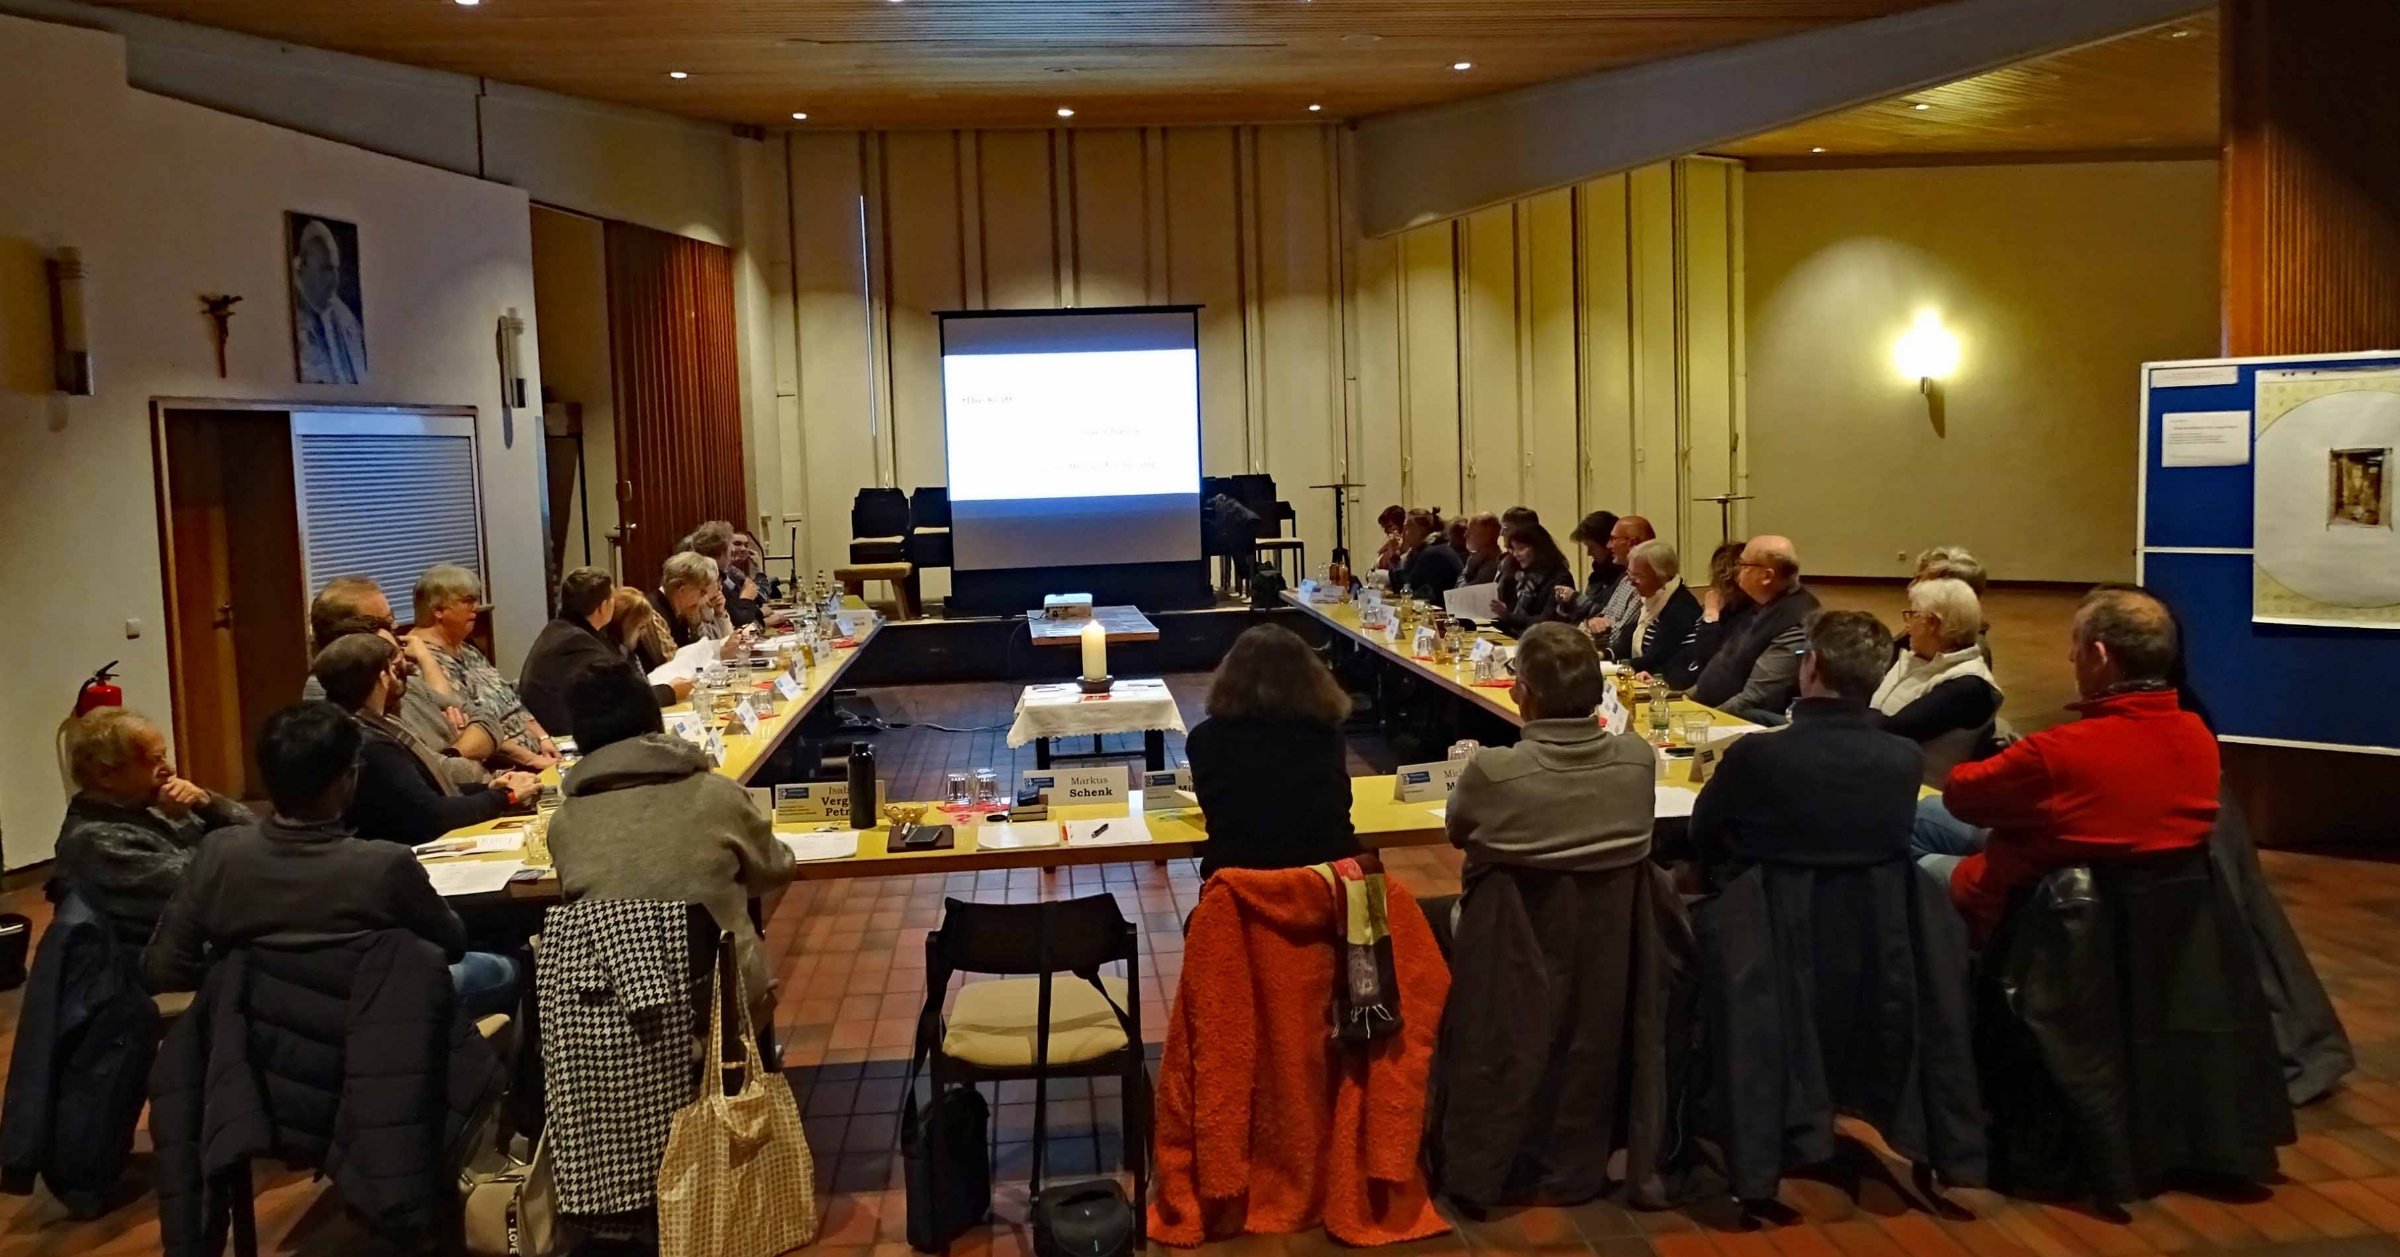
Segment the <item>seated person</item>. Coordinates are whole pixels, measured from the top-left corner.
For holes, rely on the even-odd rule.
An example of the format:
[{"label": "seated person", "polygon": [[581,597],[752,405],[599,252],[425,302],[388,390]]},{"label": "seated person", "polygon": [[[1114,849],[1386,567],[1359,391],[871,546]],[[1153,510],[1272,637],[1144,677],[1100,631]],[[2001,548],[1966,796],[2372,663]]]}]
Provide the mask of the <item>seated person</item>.
[{"label": "seated person", "polygon": [[[1911,583],[1940,578],[1956,579],[1968,585],[1978,602],[1987,595],[1987,574],[1983,563],[1964,547],[1941,546],[1928,549],[1918,556]],[[1991,663],[1992,655],[1989,640],[1989,623],[1982,630],[1978,643],[1987,664]]]},{"label": "seated person", "polygon": [[1701,616],[1690,644],[1668,661],[1664,669],[1655,671],[1672,690],[1690,691],[1725,639],[1740,629],[1754,605],[1739,584],[1739,560],[1745,546],[1742,542],[1724,542],[1713,551],[1709,561],[1708,584],[1700,593]]},{"label": "seated person", "polygon": [[1384,537],[1377,554],[1375,568],[1387,572],[1395,570],[1407,548],[1403,534],[1404,526],[1408,512],[1396,503],[1381,510],[1377,517],[1378,528]]},{"label": "seated person", "polygon": [[567,898],[643,899],[703,904],[721,928],[733,935],[743,981],[758,1026],[773,1025],[773,992],[748,900],[789,883],[796,872],[792,853],[773,835],[766,815],[735,780],[715,773],[706,753],[680,737],[665,734],[658,705],[636,665],[621,659],[590,664],[569,679],[565,696],[584,755],[568,778],[565,796],[550,820],[549,842],[562,892]]},{"label": "seated person", "polygon": [[274,809],[267,819],[225,831],[206,843],[173,897],[142,959],[145,983],[155,992],[197,990],[215,956],[246,945],[299,948],[338,942],[358,934],[389,929],[408,930],[444,948],[462,1011],[474,1018],[513,1010],[518,982],[517,966],[505,956],[467,951],[467,930],[451,907],[434,891],[421,864],[405,847],[355,838],[343,821],[359,778],[363,735],[356,722],[330,702],[304,702],[268,717],[256,748],[258,766]]},{"label": "seated person", "polygon": [[69,800],[56,845],[52,877],[56,890],[79,894],[90,908],[112,922],[120,939],[138,945],[145,943],[207,833],[252,820],[244,806],[178,777],[160,730],[148,719],[124,708],[103,708],[70,720],[65,731],[67,765],[76,790]]},{"label": "seated person", "polygon": [[1611,656],[1642,674],[1665,673],[1668,664],[1693,643],[1702,613],[1701,604],[1681,582],[1679,554],[1671,544],[1654,538],[1635,545],[1628,553],[1626,579],[1638,599],[1634,614],[1618,625],[1607,640]]},{"label": "seated person", "polygon": [[696,552],[684,550],[672,555],[662,564],[659,588],[648,596],[656,613],[665,626],[676,650],[702,640],[723,640],[722,657],[733,658],[748,651],[750,637],[732,629],[723,609],[723,592],[716,562]]},{"label": "seated person", "polygon": [[1486,512],[1477,514],[1455,525],[1454,529],[1461,537],[1459,544],[1464,561],[1457,588],[1496,582],[1502,560],[1502,526],[1497,516]]},{"label": "seated person", "polygon": [[2154,595],[2134,587],[2102,587],[2086,597],[2071,623],[2072,660],[2082,700],[2074,705],[2082,718],[2028,736],[1988,759],[1957,765],[1940,797],[1920,804],[1914,833],[1921,864],[1948,879],[1952,897],[1980,938],[1997,926],[2015,893],[2058,868],[2188,848],[2208,842],[2218,812],[2220,764],[2216,740],[2200,718],[2180,705],[2172,680],[2180,647],[2172,614]]},{"label": "seated person", "polygon": [[[430,687],[414,687],[393,717],[430,745],[447,749],[449,771],[462,784],[488,781],[487,761],[496,760],[500,737],[494,723],[471,719],[460,706],[448,704]],[[382,632],[397,635],[389,601],[376,581],[367,576],[343,576],[332,579],[312,601],[309,612],[309,641],[312,652],[351,632]],[[312,676],[303,682],[301,698],[322,701],[325,695]]]},{"label": "seated person", "polygon": [[1206,718],[1190,730],[1185,743],[1194,789],[1205,818],[1209,841],[1202,847],[1202,876],[1224,868],[1275,869],[1305,866],[1358,855],[1351,819],[1352,798],[1342,726],[1350,710],[1349,697],[1307,643],[1279,625],[1265,624],[1243,631],[1216,670],[1206,700]]},{"label": "seated person", "polygon": [[1919,743],[1925,750],[1925,784],[1939,788],[1958,763],[1982,757],[1992,750],[1993,727],[2002,699],[1979,643],[1983,620],[1975,593],[1964,581],[1948,578],[1920,579],[1908,587],[1907,642],[1876,688],[1871,704],[1878,726]]},{"label": "seated person", "polygon": [[1547,529],[1537,522],[1513,527],[1505,538],[1509,555],[1517,575],[1514,584],[1517,596],[1512,603],[1495,602],[1495,626],[1511,637],[1521,637],[1533,624],[1556,618],[1557,609],[1552,590],[1572,580],[1567,560]]},{"label": "seated person", "polygon": [[1409,512],[1401,530],[1405,550],[1393,574],[1393,588],[1421,600],[1440,605],[1443,592],[1456,586],[1459,573],[1463,570],[1463,558],[1449,544],[1443,522],[1437,510],[1420,509]]},{"label": "seated person", "polygon": [[[1605,642],[1617,627],[1635,618],[1640,600],[1625,573],[1631,548],[1656,536],[1654,527],[1643,516],[1633,515],[1616,518],[1605,534],[1595,532],[1595,525],[1608,512],[1597,512],[1580,524],[1573,539],[1581,543],[1594,561],[1592,583],[1584,595],[1577,597],[1571,587],[1561,587],[1557,592],[1564,616],[1598,641]],[[1603,572],[1608,576],[1603,587]]]},{"label": "seated person", "polygon": [[1499,519],[1502,542],[1499,548],[1500,558],[1492,578],[1498,587],[1494,594],[1499,605],[1505,607],[1513,604],[1519,592],[1517,585],[1520,575],[1513,562],[1504,539],[1510,531],[1523,525],[1541,523],[1538,513],[1531,508],[1523,506],[1513,506],[1502,512]]},{"label": "seated person", "polygon": [[1803,623],[1806,646],[1798,674],[1799,695],[1787,730],[1739,737],[1728,746],[1695,802],[1689,830],[1695,854],[1703,865],[1723,871],[1762,862],[1827,867],[1872,865],[1909,856],[1923,754],[1912,741],[1876,728],[1866,701],[1877,685],[1890,650],[1890,635],[1869,612],[1819,610]]},{"label": "seated person", "polygon": [[[594,663],[624,660],[625,654],[606,634],[614,614],[614,580],[607,571],[592,566],[573,569],[559,580],[558,614],[537,637],[520,670],[520,693],[527,708],[545,729],[569,736],[575,731],[564,694],[570,679],[581,669]],[[686,678],[651,688],[658,705],[667,706],[688,698],[693,684]]]},{"label": "seated person", "polygon": [[767,572],[765,565],[765,549],[754,533],[742,529],[735,529],[729,559],[732,572],[751,587],[750,596],[762,604],[780,599],[783,594],[782,584]]},{"label": "seated person", "polygon": [[[1623,568],[1611,558],[1608,542],[1620,518],[1612,511],[1599,510],[1585,515],[1570,531],[1568,542],[1582,548],[1592,565],[1584,592],[1577,594],[1570,582],[1554,587],[1554,616],[1579,625],[1606,606],[1623,576]],[[1582,614],[1588,608],[1591,615]]]},{"label": "seated person", "polygon": [[413,596],[415,623],[404,642],[426,686],[446,703],[457,706],[498,731],[498,757],[519,768],[537,772],[557,763],[556,744],[524,705],[519,694],[470,640],[479,614],[483,592],[479,578],[465,568],[446,564],[430,568],[416,585]]},{"label": "seated person", "polygon": [[1639,862],[1649,855],[1655,807],[1656,752],[1642,738],[1602,731],[1594,717],[1608,683],[1592,640],[1568,625],[1552,622],[1531,626],[1520,643],[1512,694],[1525,720],[1519,743],[1479,750],[1458,779],[1447,803],[1446,826],[1450,842],[1466,853],[1461,880],[1470,888],[1483,868],[1498,864],[1574,873],[1606,871]]},{"label": "seated person", "polygon": [[648,596],[632,586],[617,586],[611,599],[612,613],[604,631],[623,656],[635,662],[646,674],[665,664],[675,654],[675,645],[665,623],[661,619]]},{"label": "seated person", "polygon": [[707,557],[716,564],[719,575],[719,606],[732,629],[760,627],[767,622],[763,596],[745,572],[735,570],[736,532],[731,524],[722,520],[711,520],[696,528],[686,540],[690,551]]},{"label": "seated person", "polygon": [[351,634],[319,650],[311,669],[330,701],[352,715],[361,727],[364,740],[360,774],[347,823],[361,837],[419,845],[459,828],[492,820],[521,801],[529,803],[539,788],[539,777],[525,772],[501,772],[487,785],[460,787],[442,773],[438,755],[388,715],[409,683],[410,662],[406,654],[378,634]]},{"label": "seated person", "polygon": [[1797,693],[1797,677],[1806,616],[1819,608],[1815,595],[1800,583],[1800,563],[1789,538],[1764,534],[1749,541],[1737,566],[1739,584],[1755,606],[1738,630],[1728,633],[1690,691],[1694,701],[1762,725],[1780,725]]}]

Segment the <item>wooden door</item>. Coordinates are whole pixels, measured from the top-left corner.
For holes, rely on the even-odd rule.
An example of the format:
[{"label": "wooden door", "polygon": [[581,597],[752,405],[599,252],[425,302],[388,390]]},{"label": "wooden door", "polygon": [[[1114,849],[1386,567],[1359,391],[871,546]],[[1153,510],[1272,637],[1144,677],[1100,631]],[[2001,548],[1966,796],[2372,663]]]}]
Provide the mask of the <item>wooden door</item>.
[{"label": "wooden door", "polygon": [[163,519],[176,756],[185,777],[235,797],[260,797],[250,750],[267,715],[297,699],[307,668],[304,588],[288,414],[282,412],[170,410],[162,413]]},{"label": "wooden door", "polygon": [[680,537],[707,519],[745,520],[744,454],[733,320],[733,256],[730,249],[613,221],[606,226],[607,299],[615,393],[616,455],[624,583],[646,588],[655,585],[660,565]]}]

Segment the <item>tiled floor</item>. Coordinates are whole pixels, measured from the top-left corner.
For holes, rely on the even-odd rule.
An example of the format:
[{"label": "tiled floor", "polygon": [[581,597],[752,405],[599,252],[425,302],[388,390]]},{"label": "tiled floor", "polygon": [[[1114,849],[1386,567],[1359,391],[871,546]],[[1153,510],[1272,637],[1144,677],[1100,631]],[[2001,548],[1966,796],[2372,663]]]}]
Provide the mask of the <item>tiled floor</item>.
[{"label": "tiled floor", "polygon": [[[2347,1021],[2362,1067],[2340,1094],[2301,1113],[2302,1140],[2283,1154],[2284,1180],[2267,1200],[2236,1204],[2176,1193],[2135,1207],[2131,1225],[2113,1226],[2075,1208],[1958,1192],[1972,1219],[1947,1221],[1914,1209],[1872,1161],[1854,1191],[1827,1179],[1788,1179],[1781,1196],[1801,1221],[1758,1231],[1738,1231],[1723,1208],[1636,1214],[1604,1201],[1571,1208],[1509,1211],[1407,1250],[1587,1253],[1624,1257],[2134,1257],[2242,1249],[2269,1257],[2400,1257],[2400,865],[2391,858],[2268,852],[2264,862]],[[1197,871],[1188,863],[807,884],[789,894],[768,927],[769,954],[782,984],[780,1032],[817,1163],[827,1221],[816,1251],[839,1257],[899,1257],[904,1251],[900,1164],[892,1146],[911,1021],[924,995],[923,935],[938,922],[944,896],[1018,900],[1108,892],[1143,930],[1141,1009],[1146,1038],[1161,1039],[1182,960],[1180,921],[1198,895]],[[881,762],[900,793],[927,797],[948,769],[993,766],[1005,774],[1031,761],[1001,744],[1013,688],[970,685],[873,692],[886,718],[905,727],[878,738]],[[2064,597],[2005,594],[1995,599],[1995,648],[2012,720],[2027,728],[2064,716]],[[156,1252],[155,1199],[142,1190],[102,1220],[72,1224],[50,1198],[0,1199],[0,1255]],[[342,1218],[337,1202],[302,1174],[264,1180],[258,1207],[266,1252],[358,1257],[385,1249]],[[1032,1089],[1007,1085],[994,1094],[1000,1177],[992,1225],[958,1245],[965,1257],[1029,1250],[1023,1180],[1031,1157]],[[1050,1092],[1051,1163],[1058,1174],[1087,1174],[1117,1162],[1119,1119],[1114,1084],[1063,1082]],[[1456,889],[1455,856],[1419,849],[1389,859],[1394,875],[1419,894]],[[1335,1246],[1315,1233],[1215,1244],[1212,1252],[1257,1257],[1323,1252]],[[1887,591],[1836,589],[1826,601],[1889,611]],[[1172,678],[1187,721],[1197,720],[1205,678]],[[37,893],[22,889],[0,898],[0,907],[47,918]],[[1353,772],[1387,768],[1370,738],[1353,745]],[[0,995],[0,1034],[13,1035],[19,995]],[[147,1180],[146,1150],[131,1175]]]}]

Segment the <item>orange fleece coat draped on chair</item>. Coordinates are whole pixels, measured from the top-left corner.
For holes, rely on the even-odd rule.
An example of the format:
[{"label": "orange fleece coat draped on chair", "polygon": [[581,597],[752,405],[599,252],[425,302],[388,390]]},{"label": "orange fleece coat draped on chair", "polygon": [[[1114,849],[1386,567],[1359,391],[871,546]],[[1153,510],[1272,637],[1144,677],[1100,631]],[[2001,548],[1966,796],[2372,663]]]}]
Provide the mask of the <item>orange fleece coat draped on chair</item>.
[{"label": "orange fleece coat draped on chair", "polygon": [[1402,1032],[1367,1046],[1340,1045],[1330,1037],[1338,931],[1334,893],[1316,871],[1221,869],[1207,880],[1188,926],[1185,961],[1160,1069],[1154,1126],[1155,1168],[1149,1211],[1149,1238],[1183,1247],[1234,1235],[1291,1233],[1319,1225],[1343,1244],[1371,1245],[1419,1239],[1451,1230],[1432,1206],[1419,1155],[1429,1071],[1450,976],[1422,912],[1405,889],[1385,881]]}]

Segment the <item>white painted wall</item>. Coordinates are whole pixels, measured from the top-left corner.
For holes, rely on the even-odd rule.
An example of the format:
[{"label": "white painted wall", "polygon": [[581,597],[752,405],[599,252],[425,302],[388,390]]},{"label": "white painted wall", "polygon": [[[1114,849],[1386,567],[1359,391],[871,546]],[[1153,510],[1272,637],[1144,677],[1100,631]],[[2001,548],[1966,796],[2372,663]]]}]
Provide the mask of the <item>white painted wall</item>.
[{"label": "white painted wall", "polygon": [[[500,659],[519,659],[545,617],[537,473],[538,423],[522,415],[514,449],[502,446],[493,328],[506,306],[534,315],[526,193],[130,89],[123,40],[108,33],[0,16],[0,249],[0,599],[19,611],[0,650],[0,839],[10,868],[49,857],[62,804],[51,738],[84,675],[110,658],[122,658],[129,704],[166,720],[169,687],[150,411],[154,397],[475,406],[479,412],[490,581]],[[372,381],[356,387],[293,384],[282,213],[304,208],[358,224]],[[73,399],[49,392],[43,250],[71,245],[83,251],[98,395]],[[228,379],[218,379],[198,293],[243,294],[233,325]],[[524,374],[539,387],[538,336],[524,338]],[[126,621],[140,621],[140,639],[126,640]]]},{"label": "white painted wall", "polygon": [[[2130,578],[2136,488],[2138,369],[2143,361],[2212,356],[2219,341],[2217,165],[2209,160],[1759,172],[1747,176],[1748,347],[1753,517],[1764,528],[1794,536],[1809,570],[1839,575],[1902,576],[1918,551],[1936,544],[1965,544],[2001,579],[2092,581]],[[1934,309],[1963,345],[1960,369],[1945,387],[1945,421],[1938,431],[1915,381],[1899,376],[1891,350],[1920,309]]]}]

